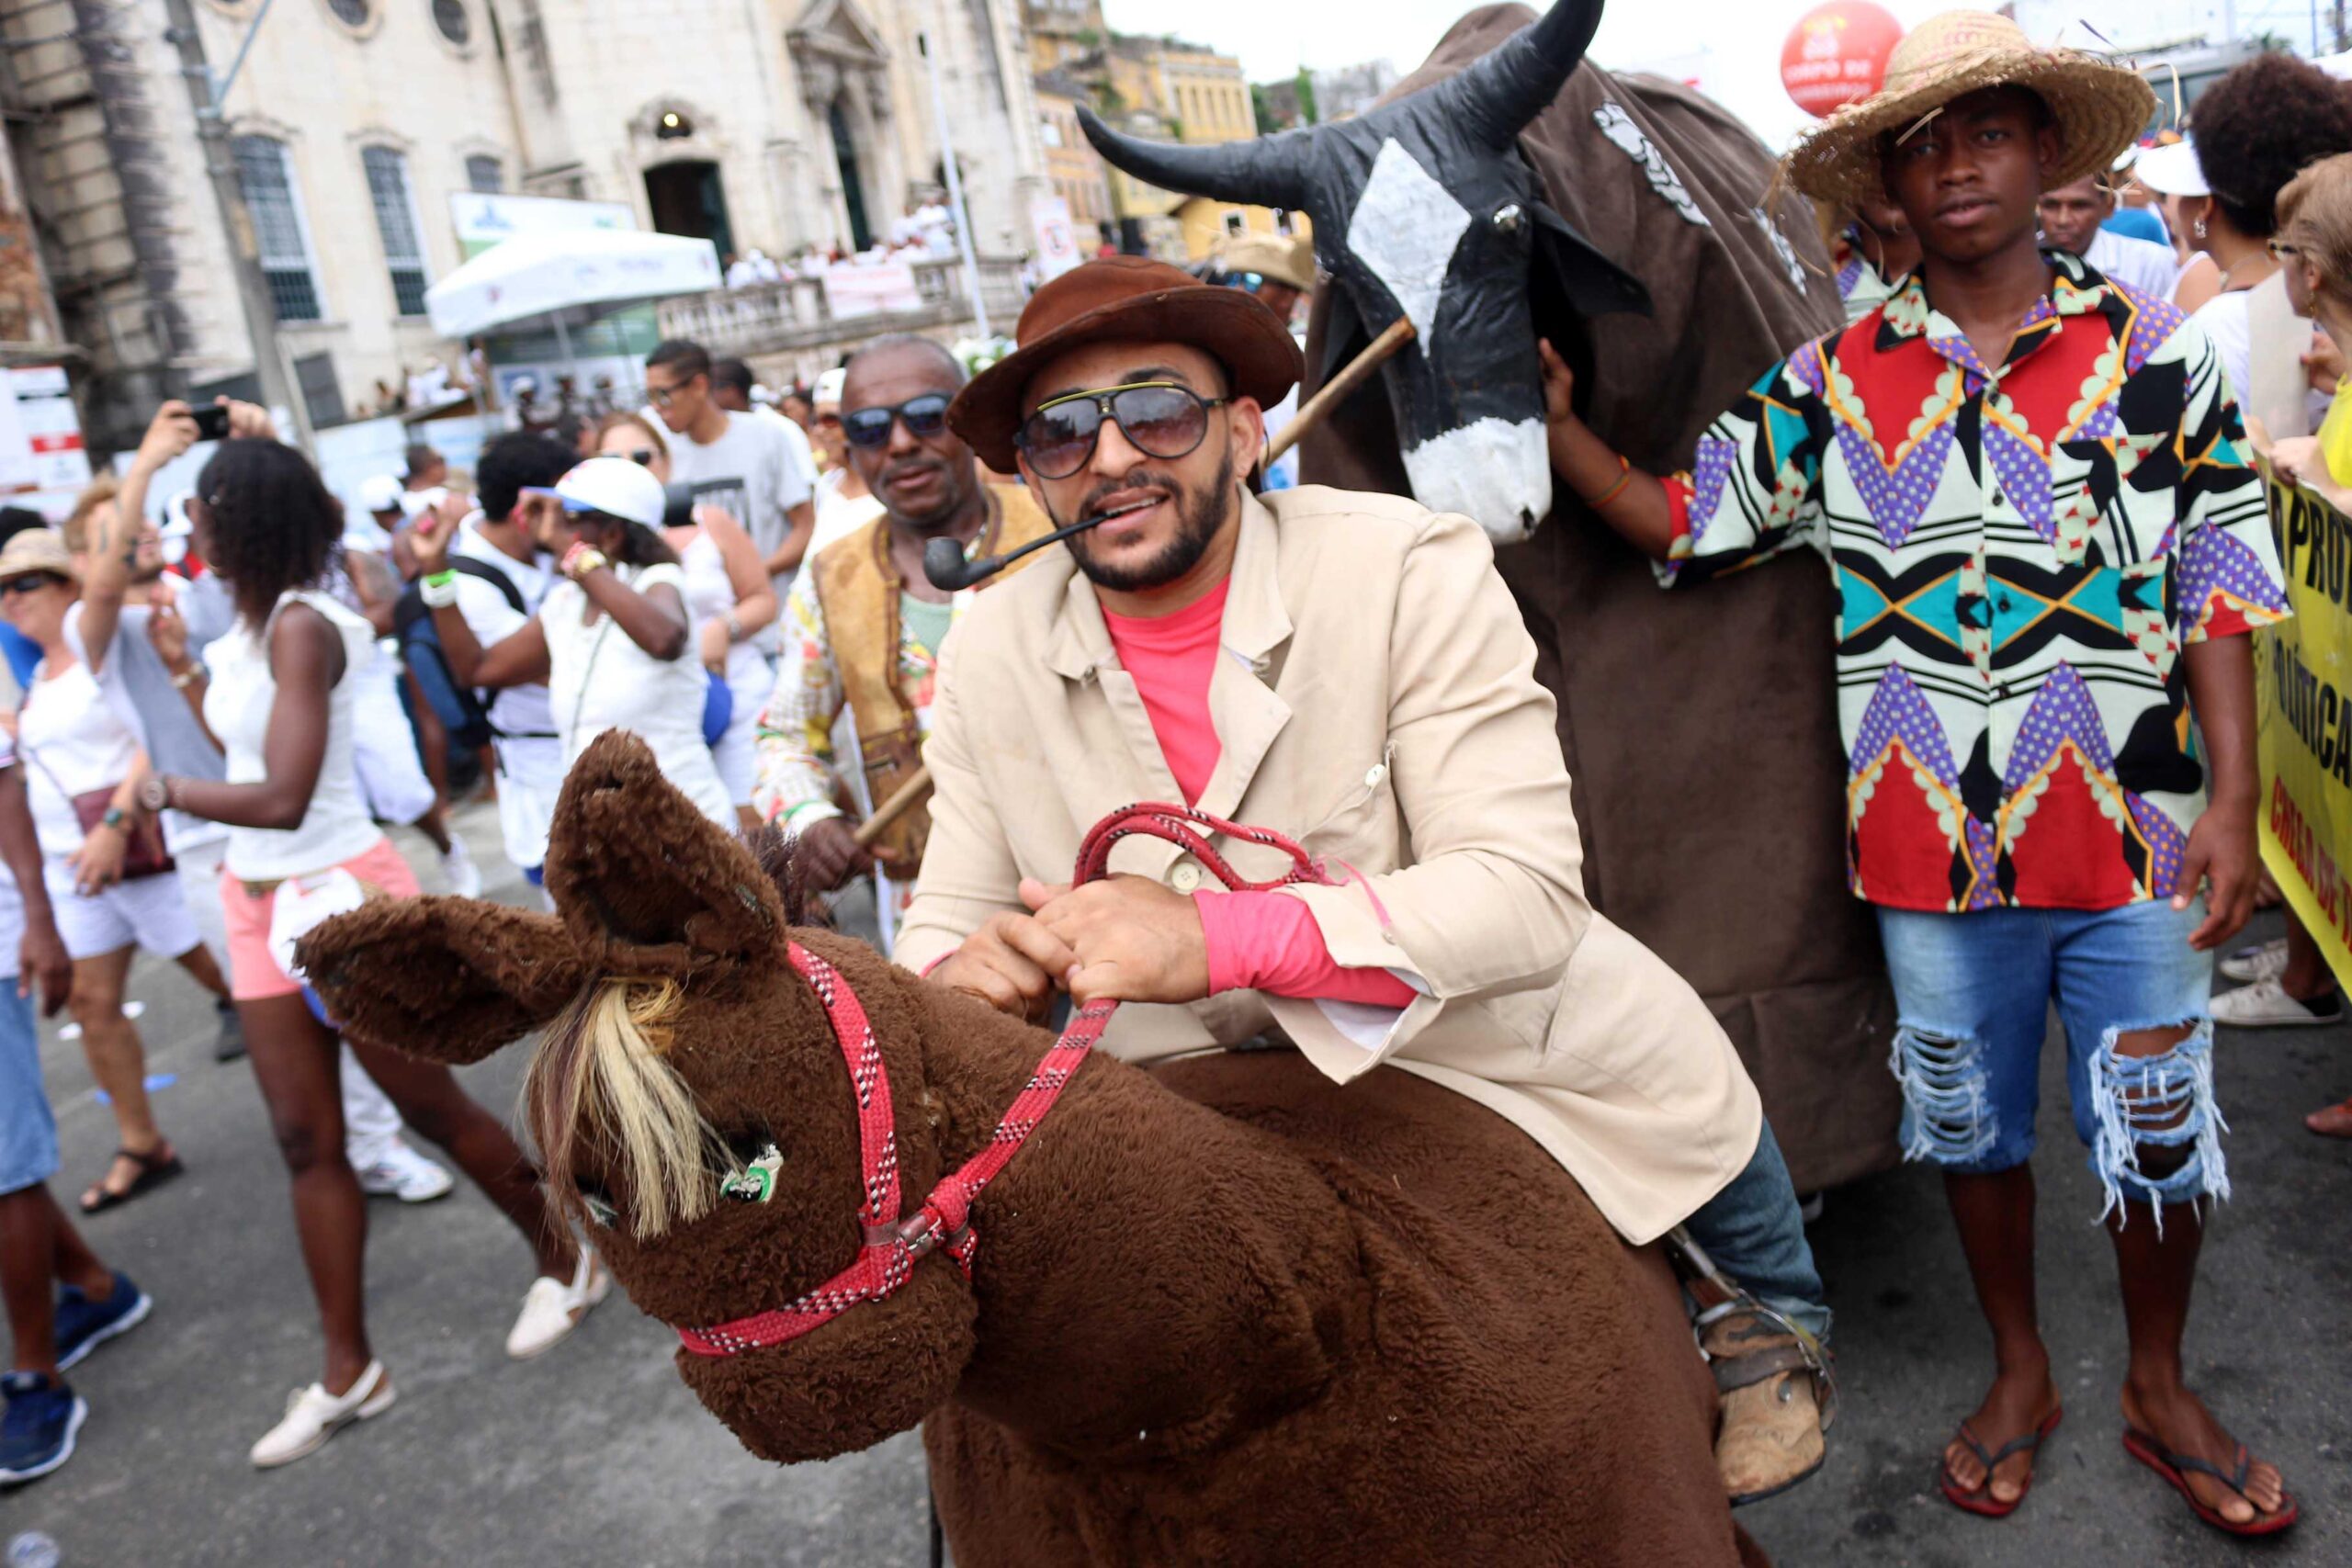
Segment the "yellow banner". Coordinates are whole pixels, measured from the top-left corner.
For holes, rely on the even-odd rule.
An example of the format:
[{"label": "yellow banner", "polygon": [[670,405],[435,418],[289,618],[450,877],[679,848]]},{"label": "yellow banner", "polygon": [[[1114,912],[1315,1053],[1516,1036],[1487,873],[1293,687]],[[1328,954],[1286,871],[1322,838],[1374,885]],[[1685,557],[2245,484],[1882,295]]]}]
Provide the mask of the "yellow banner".
[{"label": "yellow banner", "polygon": [[2260,835],[2263,858],[2292,909],[2313,937],[2339,981],[2352,986],[2352,895],[2344,869],[2352,863],[2352,519],[2313,491],[2280,483],[2265,466],[2269,504],[2292,619],[2256,633],[2260,762],[2265,795]]}]

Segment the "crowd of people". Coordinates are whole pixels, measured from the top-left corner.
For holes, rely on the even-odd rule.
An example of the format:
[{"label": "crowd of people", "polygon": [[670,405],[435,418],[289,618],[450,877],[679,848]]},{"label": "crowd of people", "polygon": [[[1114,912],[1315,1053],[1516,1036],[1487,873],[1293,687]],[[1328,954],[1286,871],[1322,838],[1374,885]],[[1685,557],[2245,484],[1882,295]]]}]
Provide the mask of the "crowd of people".
[{"label": "crowd of people", "polygon": [[[1690,1305],[1725,1399],[1717,1461],[1736,1501],[1792,1486],[1822,1463],[1829,1311],[1762,1097],[1688,980],[1590,906],[1553,700],[1484,532],[1403,500],[1270,483],[1259,457],[1302,367],[1288,319],[1315,276],[1295,246],[1237,252],[1207,284],[1139,257],[1094,262],[1038,289],[1013,354],[977,376],[929,338],[877,337],[783,414],[753,406],[750,368],[669,341],[645,363],[646,410],[491,441],[466,485],[423,452],[357,499],[380,529],[356,531],[305,459],[243,403],[183,507],[150,521],[152,477],[196,440],[191,410],[165,403],[120,484],[87,495],[64,531],[22,526],[0,548],[0,608],[26,660],[0,781],[0,851],[20,894],[19,990],[72,1009],[121,1142],[81,1208],[131,1203],[184,1168],[148,1101],[122,979],[142,946],[223,998],[222,1050],[249,1056],[283,1152],[325,1348],[322,1371],[252,1450],[257,1466],[292,1462],[395,1397],[368,1338],[361,1268],[368,1190],[428,1198],[452,1180],[405,1137],[436,1145],[521,1232],[534,1269],[509,1354],[550,1350],[605,1293],[605,1270],[508,1134],[439,1067],[345,1042],[292,964],[293,941],[323,918],[419,887],[382,824],[415,824],[457,886],[470,874],[426,763],[470,736],[487,750],[506,856],[537,885],[561,780],[598,734],[629,729],[712,822],[788,831],[811,893],[876,879],[877,942],[932,981],[1036,1020],[1059,994],[1136,1003],[1123,1049],[1143,1058],[1281,1030],[1337,1080],[1394,1059],[1464,1088],[1531,1133],[1635,1244],[1680,1229],[1707,1259]],[[1990,1387],[1939,1457],[1942,1495],[1986,1517],[2017,1509],[2062,1405],[2035,1307],[2033,1130],[2050,1006],[2062,1019],[2074,1122],[2102,1190],[2132,1357],[2121,1397],[2126,1446],[2215,1528],[2251,1536],[2293,1524],[2296,1500],[2188,1386],[2181,1347],[2208,1207],[2229,1195],[2213,1027],[2311,1025],[2343,1010],[2309,936],[2230,951],[2260,891],[2251,634],[2288,612],[2241,410],[2291,367],[2279,417],[2318,425],[2281,463],[2352,482],[2342,343],[2352,331],[2352,91],[2300,61],[2262,55],[2199,98],[2193,141],[2117,155],[2146,118],[2146,87],[2112,65],[2036,49],[2006,19],[1956,13],[1907,38],[1881,96],[1818,128],[1792,159],[1795,186],[1833,210],[1849,326],[1799,348],[1710,427],[1689,473],[1649,475],[1584,422],[1568,358],[1540,344],[1551,471],[1577,502],[1550,525],[1608,527],[1681,593],[1786,551],[1817,551],[1838,573],[1849,886],[1873,910],[1901,1021],[1893,1043],[1905,1155],[1938,1166],[1996,1353]],[[64,1463],[84,1408],[62,1373],[150,1308],[139,1287],[92,1253],[45,1185],[58,1165],[28,1003],[0,1002],[0,1269],[16,1343],[0,1481]],[[1351,875],[1338,885],[1217,893],[1189,857],[1077,889],[1040,882],[1107,808],[1158,798],[1306,838]],[[955,591],[930,581],[927,546],[995,558],[1080,521],[1091,528]],[[1899,484],[1866,448],[1871,427],[1911,432]],[[2051,606],[2096,581],[2116,611]],[[2209,999],[2214,957],[2244,987]],[[2352,1101],[2312,1122],[2352,1134]]]}]

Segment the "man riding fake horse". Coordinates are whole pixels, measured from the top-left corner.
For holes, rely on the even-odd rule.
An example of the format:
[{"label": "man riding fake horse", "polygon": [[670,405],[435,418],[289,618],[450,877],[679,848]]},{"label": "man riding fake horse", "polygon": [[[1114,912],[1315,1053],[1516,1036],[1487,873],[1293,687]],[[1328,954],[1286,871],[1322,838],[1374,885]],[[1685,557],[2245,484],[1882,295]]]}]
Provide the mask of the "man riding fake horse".
[{"label": "man riding fake horse", "polygon": [[[1784,1165],[1738,1056],[1698,996],[1656,956],[1589,908],[1552,697],[1533,678],[1534,651],[1477,524],[1397,498],[1316,489],[1254,497],[1243,482],[1263,446],[1261,411],[1289,391],[1302,368],[1296,344],[1262,302],[1138,257],[1090,263],[1040,289],[1019,322],[1021,349],[963,389],[949,422],[990,467],[1018,469],[1060,526],[1085,525],[1036,567],[975,603],[940,660],[926,761],[935,781],[929,846],[894,956],[903,964],[1011,1012],[1040,1016],[1057,993],[1125,1002],[1104,1043],[1132,1060],[1247,1041],[1276,1027],[1336,1081],[1388,1063],[1451,1087],[1509,1117],[1561,1162],[1629,1243],[1646,1244],[1679,1224],[1744,1290],[1702,1313],[1702,1339],[1727,1394],[1717,1458],[1736,1500],[1771,1494],[1817,1469],[1823,1451],[1815,1378],[1828,1318]],[[1175,845],[1136,838],[1118,844],[1108,881],[1061,886],[1086,826],[1131,803],[1177,800],[1301,840],[1341,885],[1225,894]],[[1262,845],[1219,845],[1251,879],[1281,872]]]}]

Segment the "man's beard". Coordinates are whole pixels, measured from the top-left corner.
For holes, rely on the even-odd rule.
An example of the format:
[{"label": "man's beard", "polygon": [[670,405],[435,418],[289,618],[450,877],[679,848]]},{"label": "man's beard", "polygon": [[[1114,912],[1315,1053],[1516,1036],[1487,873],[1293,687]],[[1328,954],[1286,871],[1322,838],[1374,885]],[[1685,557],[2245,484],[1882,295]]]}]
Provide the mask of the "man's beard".
[{"label": "man's beard", "polygon": [[[1195,494],[1169,478],[1148,478],[1143,481],[1168,491],[1180,518],[1177,535],[1153,558],[1135,567],[1099,562],[1091,554],[1092,533],[1075,535],[1066,541],[1080,570],[1098,588],[1119,592],[1143,592],[1180,580],[1201,561],[1225,519],[1234,491],[1234,459],[1228,445],[1213,480]],[[1136,486],[1132,475],[1114,485],[1103,487],[1078,510],[1081,518],[1092,510],[1100,496]],[[1054,519],[1061,526],[1072,520]]]}]

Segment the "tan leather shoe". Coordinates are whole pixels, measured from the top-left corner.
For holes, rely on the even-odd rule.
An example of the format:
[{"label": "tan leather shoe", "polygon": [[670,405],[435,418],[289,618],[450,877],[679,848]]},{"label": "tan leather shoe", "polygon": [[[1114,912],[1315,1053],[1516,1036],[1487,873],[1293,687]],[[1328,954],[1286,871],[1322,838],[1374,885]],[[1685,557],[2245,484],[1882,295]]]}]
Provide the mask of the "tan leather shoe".
[{"label": "tan leather shoe", "polygon": [[1752,1313],[1734,1312],[1704,1326],[1702,1342],[1714,1372],[1721,1397],[1715,1455],[1727,1495],[1735,1506],[1769,1497],[1797,1484],[1821,1468],[1826,1451],[1812,1364],[1798,1338]]}]

